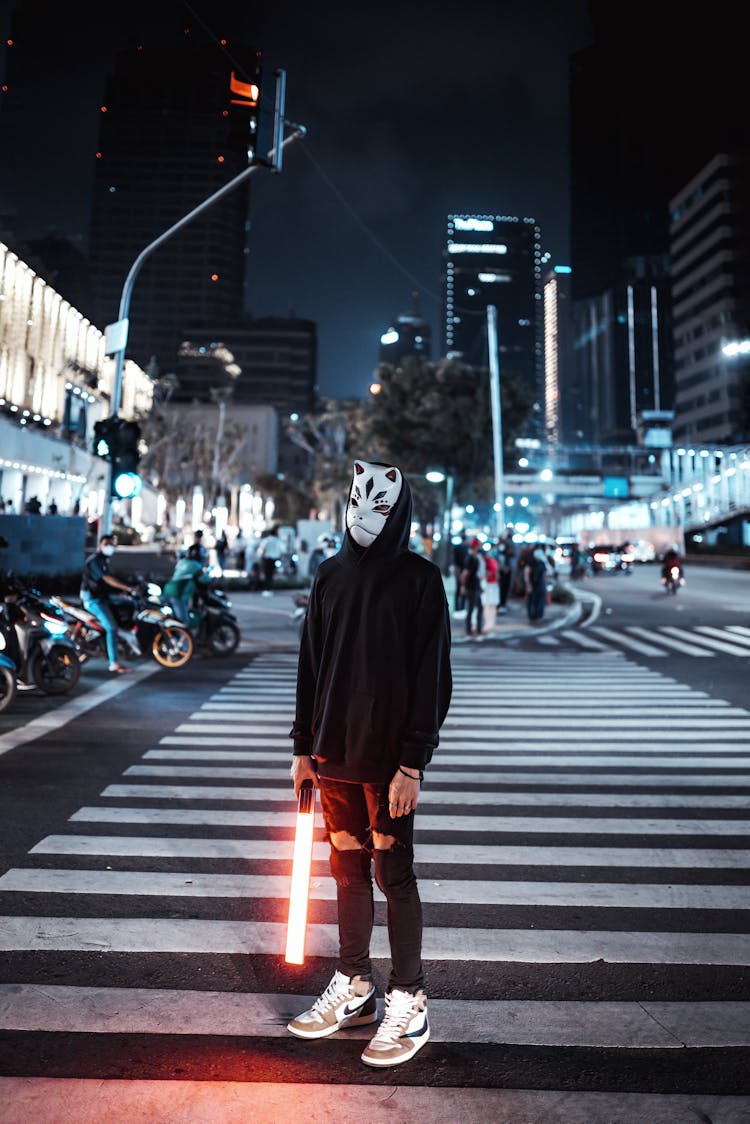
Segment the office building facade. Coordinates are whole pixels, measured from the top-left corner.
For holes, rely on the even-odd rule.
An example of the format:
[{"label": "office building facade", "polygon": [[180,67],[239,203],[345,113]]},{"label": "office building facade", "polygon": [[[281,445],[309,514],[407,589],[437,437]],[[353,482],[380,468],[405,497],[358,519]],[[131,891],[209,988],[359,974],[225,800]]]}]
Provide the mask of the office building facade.
[{"label": "office building facade", "polygon": [[494,215],[449,215],[443,257],[443,343],[445,356],[455,356],[471,366],[488,366],[487,307],[496,307],[500,374],[513,374],[532,392],[539,407],[534,416],[540,420],[543,397],[543,317],[541,283],[541,233],[534,219]]},{"label": "office building facade", "polygon": [[750,439],[750,162],[747,153],[720,154],[706,164],[670,202],[670,232],[675,369],[674,438],[680,443],[739,443]]}]

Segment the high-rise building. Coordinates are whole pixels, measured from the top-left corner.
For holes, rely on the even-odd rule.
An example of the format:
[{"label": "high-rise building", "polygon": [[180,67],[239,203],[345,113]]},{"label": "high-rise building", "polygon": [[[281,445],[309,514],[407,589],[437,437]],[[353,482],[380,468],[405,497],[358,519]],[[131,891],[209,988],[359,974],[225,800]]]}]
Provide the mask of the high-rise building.
[{"label": "high-rise building", "polygon": [[396,366],[407,357],[421,358],[427,360],[431,359],[431,328],[418,309],[418,293],[412,291],[411,298],[412,304],[409,310],[398,315],[381,336],[380,340],[379,361]]},{"label": "high-rise building", "polygon": [[[249,138],[242,137],[236,127],[244,112],[232,103],[237,82],[249,82],[255,75],[258,59],[253,49],[233,42],[227,54],[218,45],[196,46],[188,39],[178,47],[149,47],[136,44],[119,54],[101,106],[99,140],[95,156],[90,241],[90,257],[96,292],[95,320],[103,325],[116,320],[123,286],[132,265],[140,251],[246,166]],[[162,371],[174,369],[179,347],[191,323],[229,323],[242,314],[248,187],[241,185],[158,247],[141,268],[134,286],[130,314],[129,353],[145,367],[154,355]]]},{"label": "high-rise building", "polygon": [[487,307],[496,307],[500,373],[516,375],[532,392],[541,409],[544,391],[542,352],[541,233],[534,219],[495,215],[449,215],[444,250],[443,295],[444,355],[459,357],[470,366],[485,366],[488,362],[487,327]]},{"label": "high-rise building", "polygon": [[545,275],[543,293],[544,317],[544,406],[545,434],[547,441],[556,444],[574,441],[579,428],[580,398],[573,380],[572,326],[570,315],[570,300],[571,270],[569,266],[557,265]]},{"label": "high-rise building", "polygon": [[570,59],[571,266],[577,384],[584,397],[583,437],[589,441],[630,441],[643,413],[671,411],[673,403],[673,369],[669,201],[716,153],[734,149],[746,134],[745,51],[743,37],[727,34],[736,10],[728,0],[716,0],[709,20],[686,20],[683,7],[672,0],[656,3],[634,0],[625,14],[606,0],[591,0],[589,10],[595,41]]},{"label": "high-rise building", "polygon": [[717,154],[670,200],[672,297],[674,314],[675,394],[674,439],[686,443],[735,443],[750,440],[750,160],[747,154]]}]

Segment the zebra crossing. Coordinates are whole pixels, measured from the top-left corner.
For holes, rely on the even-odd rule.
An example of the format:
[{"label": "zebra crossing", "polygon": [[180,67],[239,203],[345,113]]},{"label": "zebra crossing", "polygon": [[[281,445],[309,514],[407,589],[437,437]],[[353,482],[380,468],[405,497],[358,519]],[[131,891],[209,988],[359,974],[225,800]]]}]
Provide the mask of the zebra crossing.
[{"label": "zebra crossing", "polygon": [[[454,699],[421,795],[415,838],[433,1038],[405,1075],[411,1083],[430,1085],[430,1067],[471,1046],[505,1073],[507,1048],[551,1050],[549,1074],[562,1073],[569,1050],[593,1050],[597,1066],[617,1068],[634,1051],[657,1051],[659,1078],[645,1074],[639,1093],[655,1098],[645,1119],[658,1119],[657,1105],[693,1087],[685,1074],[715,1074],[723,1059],[750,1048],[750,712],[608,650],[583,653],[574,666],[561,666],[554,653],[454,654]],[[278,652],[259,656],[195,708],[56,830],[32,846],[24,863],[0,875],[0,952],[27,967],[17,980],[0,985],[0,1031],[5,1035],[88,1036],[98,1044],[138,1035],[179,1053],[179,1039],[232,1041],[250,1056],[275,1040],[288,1040],[285,1024],[327,980],[337,951],[335,892],[320,827],[314,849],[306,969],[284,969],[285,919],[295,813],[288,773],[296,657]],[[360,1080],[346,1043],[371,1034],[367,1027],[341,1032],[328,1043],[353,1084]],[[373,953],[378,966],[387,963],[388,944],[383,897],[377,889]],[[581,1099],[570,1119],[597,1120],[586,1079],[573,1079]],[[138,988],[120,981],[120,965],[148,964],[148,982]],[[226,973],[233,957],[254,965],[274,986],[261,987],[254,968]],[[162,985],[171,963],[192,965],[178,984]],[[56,957],[73,958],[75,982],[61,980]],[[323,1081],[323,1061],[306,1045],[313,1082]],[[453,1085],[471,1085],[470,1066],[455,1062]],[[81,1077],[80,1053],[69,1060],[69,1076]],[[198,986],[205,964],[212,986]],[[524,1088],[523,1060],[514,1085]],[[455,980],[467,981],[458,999]]]},{"label": "zebra crossing", "polygon": [[750,627],[730,624],[724,628],[709,626],[697,626],[691,629],[667,625],[646,628],[639,626],[627,626],[619,629],[597,624],[582,628],[562,630],[558,633],[541,635],[532,638],[536,645],[545,648],[571,647],[588,652],[621,652],[655,658],[672,657],[677,654],[698,658],[713,658],[726,655],[742,658],[750,658]]}]

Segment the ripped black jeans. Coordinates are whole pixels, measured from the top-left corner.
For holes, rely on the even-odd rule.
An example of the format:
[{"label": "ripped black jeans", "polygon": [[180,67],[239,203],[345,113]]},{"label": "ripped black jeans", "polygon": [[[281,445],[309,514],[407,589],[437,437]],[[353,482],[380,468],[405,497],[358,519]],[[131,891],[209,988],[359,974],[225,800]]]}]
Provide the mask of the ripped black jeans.
[{"label": "ripped black jeans", "polygon": [[[372,864],[377,885],[386,897],[388,931],[392,963],[387,990],[396,988],[413,994],[425,985],[422,961],[422,908],[413,867],[414,856],[413,847],[414,813],[392,819],[388,811],[388,785],[347,782],[320,777],[320,798],[327,838],[341,831],[353,836],[361,846],[350,849],[331,847],[330,865],[337,887],[339,942],[339,970],[346,975],[372,979],[370,945],[374,919]],[[395,838],[395,842],[390,850],[375,849],[372,832]]]}]

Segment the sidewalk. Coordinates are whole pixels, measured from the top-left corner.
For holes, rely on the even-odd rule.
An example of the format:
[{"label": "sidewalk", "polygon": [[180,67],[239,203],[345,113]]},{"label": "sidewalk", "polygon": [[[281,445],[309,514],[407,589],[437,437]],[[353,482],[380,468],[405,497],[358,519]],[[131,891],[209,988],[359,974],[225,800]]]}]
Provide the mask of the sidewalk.
[{"label": "sidewalk", "polygon": [[525,600],[518,598],[509,599],[506,614],[497,617],[495,623],[491,624],[486,634],[480,637],[465,637],[464,632],[464,618],[456,616],[453,612],[455,601],[455,578],[451,576],[443,577],[446,593],[451,612],[452,644],[471,645],[504,642],[508,640],[522,639],[547,633],[574,626],[583,613],[583,601],[574,587],[569,587],[575,598],[571,604],[552,603],[545,606],[543,618],[534,624],[528,620]]}]

